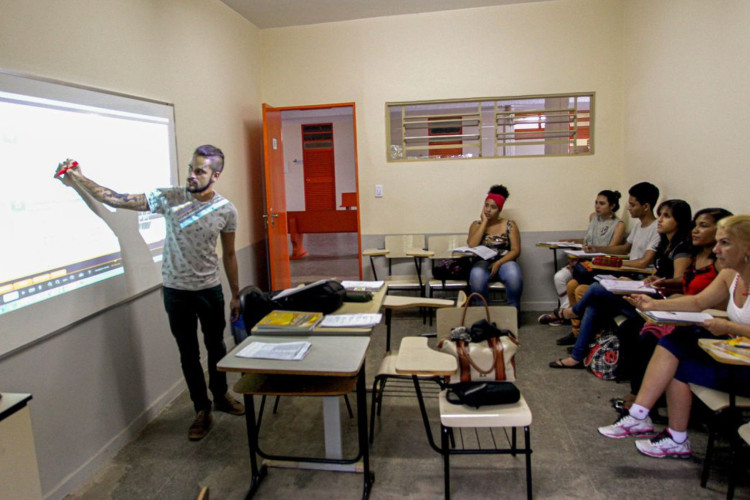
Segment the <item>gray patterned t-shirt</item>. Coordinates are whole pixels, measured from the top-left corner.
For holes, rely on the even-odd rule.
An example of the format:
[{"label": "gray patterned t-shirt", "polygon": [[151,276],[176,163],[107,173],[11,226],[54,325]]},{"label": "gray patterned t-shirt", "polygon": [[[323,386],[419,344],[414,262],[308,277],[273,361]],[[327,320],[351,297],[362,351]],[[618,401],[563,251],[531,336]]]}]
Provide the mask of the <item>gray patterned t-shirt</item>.
[{"label": "gray patterned t-shirt", "polygon": [[235,232],[237,227],[237,211],[233,204],[216,192],[210,201],[204,202],[195,199],[185,186],[184,187],[160,188],[147,194],[148,204],[151,212],[163,215],[166,221],[166,233],[162,267],[163,284],[167,287],[191,291],[207,289],[220,284],[220,276],[216,246],[219,234],[223,232]]}]

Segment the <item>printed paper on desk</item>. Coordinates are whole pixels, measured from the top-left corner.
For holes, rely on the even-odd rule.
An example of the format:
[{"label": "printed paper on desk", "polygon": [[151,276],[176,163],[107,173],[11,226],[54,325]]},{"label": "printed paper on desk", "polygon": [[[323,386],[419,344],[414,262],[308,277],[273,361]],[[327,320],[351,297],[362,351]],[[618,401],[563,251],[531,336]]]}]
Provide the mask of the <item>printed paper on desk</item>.
[{"label": "printed paper on desk", "polygon": [[381,321],[382,317],[382,313],[374,313],[372,314],[349,314],[327,315],[319,325],[320,327],[341,328],[367,328],[377,326]]},{"label": "printed paper on desk", "polygon": [[655,294],[659,293],[655,288],[645,285],[643,281],[624,280],[612,279],[604,279],[600,281],[601,285],[607,290],[615,294],[632,294],[636,293]]},{"label": "printed paper on desk", "polygon": [[553,241],[549,242],[543,242],[539,244],[553,246],[560,248],[564,248],[581,249],[584,247],[581,243],[568,242],[560,241]]},{"label": "printed paper on desk", "polygon": [[690,323],[701,324],[705,321],[714,318],[710,314],[699,312],[685,312],[663,311],[639,311],[643,314],[655,322],[668,324],[673,323]]},{"label": "printed paper on desk", "polygon": [[306,341],[300,342],[272,343],[254,341],[238,352],[235,356],[249,358],[280,360],[292,360],[294,361],[303,359],[307,354],[311,347],[311,343]]},{"label": "printed paper on desk", "polygon": [[481,245],[476,247],[471,247],[465,246],[452,249],[452,252],[457,253],[472,253],[480,257],[485,260],[488,260],[493,258],[497,255],[497,251],[493,250],[486,246]]},{"label": "printed paper on desk", "polygon": [[586,252],[582,250],[565,250],[564,252],[568,255],[573,257],[582,258],[591,258],[601,256],[605,256],[608,254],[597,252]]}]

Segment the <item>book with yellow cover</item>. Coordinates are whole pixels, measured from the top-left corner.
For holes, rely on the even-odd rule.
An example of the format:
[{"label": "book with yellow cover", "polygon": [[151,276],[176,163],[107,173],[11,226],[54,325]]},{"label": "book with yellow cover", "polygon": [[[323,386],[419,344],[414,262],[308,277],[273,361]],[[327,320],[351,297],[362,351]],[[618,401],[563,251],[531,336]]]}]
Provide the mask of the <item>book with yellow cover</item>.
[{"label": "book with yellow cover", "polygon": [[323,319],[323,314],[318,312],[311,312],[289,311],[277,310],[271,312],[258,322],[256,326],[257,330],[276,330],[299,331],[311,331]]}]

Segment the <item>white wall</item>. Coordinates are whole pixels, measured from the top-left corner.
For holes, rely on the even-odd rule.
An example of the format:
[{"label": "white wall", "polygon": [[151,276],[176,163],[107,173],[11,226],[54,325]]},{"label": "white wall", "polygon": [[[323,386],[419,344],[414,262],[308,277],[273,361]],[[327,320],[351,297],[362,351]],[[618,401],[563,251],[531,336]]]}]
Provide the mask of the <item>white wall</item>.
[{"label": "white wall", "polygon": [[626,96],[624,122],[624,153],[627,182],[650,179],[661,188],[665,197],[686,199],[695,210],[717,205],[741,214],[750,212],[748,201],[748,139],[750,135],[750,65],[747,60],[750,49],[750,3],[745,0],[730,0],[709,2],[698,0],[625,1],[624,29]]},{"label": "white wall", "polygon": [[[264,67],[274,69],[263,73],[263,100],[275,106],[352,101],[357,103],[360,202],[362,234],[464,232],[479,213],[488,186],[504,182],[512,192],[506,209],[524,231],[584,229],[597,191],[606,188],[622,188],[622,109],[624,88],[622,74],[622,2],[615,0],[563,0],[557,1],[381,18],[261,31]],[[551,158],[452,160],[393,163],[386,162],[385,102],[397,101],[575,92],[596,91],[596,155],[579,158]],[[383,184],[385,196],[376,200],[373,195],[373,184]],[[573,192],[582,192],[580,197],[564,196]]]},{"label": "white wall", "polygon": [[[49,0],[0,0],[0,65],[1,69],[167,102],[175,104],[178,157],[183,176],[194,147],[211,142],[223,148],[228,160],[217,190],[236,203],[241,220],[237,236],[242,284],[256,282],[263,241],[260,183],[256,181],[260,167],[258,144],[260,135],[259,31],[218,0]],[[19,352],[0,359],[0,391],[33,393],[30,406],[43,490],[46,497],[60,498],[87,478],[184,387],[176,347],[168,328],[159,290],[95,316]]]}]

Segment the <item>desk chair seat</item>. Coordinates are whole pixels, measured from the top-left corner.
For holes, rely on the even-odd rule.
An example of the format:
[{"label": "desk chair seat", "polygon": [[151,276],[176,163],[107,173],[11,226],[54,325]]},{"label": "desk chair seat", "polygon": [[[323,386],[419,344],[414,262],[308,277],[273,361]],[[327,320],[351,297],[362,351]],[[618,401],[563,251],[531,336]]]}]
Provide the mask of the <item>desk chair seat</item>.
[{"label": "desk chair seat", "polygon": [[[373,443],[374,435],[375,416],[381,416],[382,402],[386,384],[390,378],[396,381],[405,381],[405,383],[393,384],[394,388],[393,394],[400,396],[410,396],[414,395],[411,375],[402,375],[397,372],[395,367],[398,356],[398,351],[390,351],[390,342],[391,310],[418,307],[437,309],[448,307],[462,308],[466,301],[466,295],[462,290],[455,301],[442,299],[433,299],[420,297],[386,296],[383,305],[386,311],[387,338],[386,353],[375,376],[372,389],[370,431],[369,435],[370,443]],[[441,377],[429,376],[419,378],[432,381],[439,385],[441,381]],[[428,341],[422,337],[425,343]]]},{"label": "desk chair seat", "polygon": [[[484,406],[479,408],[474,408],[463,405],[456,405],[448,402],[446,395],[448,391],[442,390],[439,396],[439,406],[441,425],[441,444],[444,466],[445,498],[450,498],[450,455],[499,454],[509,454],[514,456],[518,453],[525,455],[526,481],[527,499],[532,497],[530,426],[532,422],[532,415],[523,395],[517,403],[505,405]],[[498,448],[501,436],[496,437],[493,429],[502,429],[511,428],[510,446],[506,448]],[[516,428],[524,428],[524,448],[517,447]],[[453,429],[458,429],[461,434],[460,440],[453,439]],[[458,441],[469,448],[458,448],[453,441]],[[471,427],[474,431],[468,434],[462,431]]]},{"label": "desk chair seat", "polygon": [[[728,393],[691,383],[689,385],[692,393],[698,399],[712,412],[712,417],[709,423],[709,433],[707,446],[701,478],[701,487],[706,488],[707,483],[710,470],[710,464],[712,457],[716,435],[718,434],[720,418],[724,411],[730,408],[730,398]],[[735,405],[736,409],[750,409],[750,398],[737,396],[735,400]],[[730,483],[729,490],[733,491],[733,483],[730,476]]]}]

